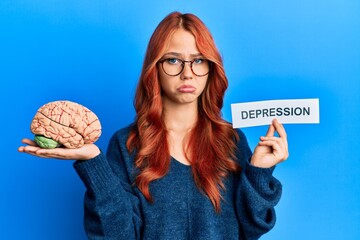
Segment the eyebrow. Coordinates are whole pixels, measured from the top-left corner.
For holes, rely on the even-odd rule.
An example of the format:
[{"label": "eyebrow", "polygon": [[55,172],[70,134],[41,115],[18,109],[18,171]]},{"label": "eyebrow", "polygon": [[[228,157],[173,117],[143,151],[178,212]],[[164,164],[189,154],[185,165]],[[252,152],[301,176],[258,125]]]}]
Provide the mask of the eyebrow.
[{"label": "eyebrow", "polygon": [[[167,52],[169,53],[165,53],[164,56],[169,55],[173,55],[179,57],[183,57],[183,54],[176,52]],[[200,53],[193,53],[195,54],[190,54],[190,57],[194,58],[196,57],[200,57],[204,56]]]}]

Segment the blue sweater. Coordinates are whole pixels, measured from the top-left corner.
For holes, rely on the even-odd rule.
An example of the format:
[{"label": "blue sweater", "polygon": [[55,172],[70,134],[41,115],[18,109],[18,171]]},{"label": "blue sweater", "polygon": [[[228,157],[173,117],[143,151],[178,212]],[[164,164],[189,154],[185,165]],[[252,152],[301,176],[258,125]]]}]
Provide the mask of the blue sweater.
[{"label": "blue sweater", "polygon": [[265,169],[252,166],[248,162],[252,154],[249,148],[245,135],[238,129],[239,137],[237,159],[243,169],[240,174],[232,174],[224,181],[226,190],[222,192],[221,213],[216,213],[209,199],[195,185],[190,166],[185,165],[172,158],[169,171],[165,177],[150,183],[150,191],[154,199],[154,203],[149,203],[133,183],[138,171],[134,166],[134,154],[129,154],[125,145],[130,129],[129,127],[117,131],[111,138],[106,156],[102,153],[93,159],[86,161],[78,161],[74,163],[75,169],[87,188],[84,204],[84,223],[87,236],[91,239],[158,239],[162,240],[175,239],[202,239],[207,240],[230,239],[257,239],[272,228],[275,223],[275,214],[274,207],[279,201],[281,194],[281,183],[272,176],[273,168]]}]

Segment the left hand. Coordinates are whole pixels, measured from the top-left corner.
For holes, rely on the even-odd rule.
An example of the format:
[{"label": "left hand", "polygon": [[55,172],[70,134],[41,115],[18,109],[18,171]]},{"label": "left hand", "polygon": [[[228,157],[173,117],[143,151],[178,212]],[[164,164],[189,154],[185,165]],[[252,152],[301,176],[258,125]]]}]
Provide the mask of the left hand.
[{"label": "left hand", "polygon": [[[250,163],[254,166],[262,168],[269,168],[287,159],[289,155],[288,149],[288,145],[286,132],[282,124],[279,123],[277,119],[274,119],[269,127],[265,137],[260,137],[260,141],[256,147],[253,155],[251,159]],[[279,137],[275,137],[275,131],[278,133]]]},{"label": "left hand", "polygon": [[21,141],[27,146],[20,146],[18,149],[19,152],[27,153],[38,157],[47,158],[52,158],[66,160],[88,160],[93,158],[97,156],[100,152],[99,148],[94,144],[84,144],[83,147],[70,149],[71,148],[64,148],[44,149],[39,147],[33,140],[25,138]]}]

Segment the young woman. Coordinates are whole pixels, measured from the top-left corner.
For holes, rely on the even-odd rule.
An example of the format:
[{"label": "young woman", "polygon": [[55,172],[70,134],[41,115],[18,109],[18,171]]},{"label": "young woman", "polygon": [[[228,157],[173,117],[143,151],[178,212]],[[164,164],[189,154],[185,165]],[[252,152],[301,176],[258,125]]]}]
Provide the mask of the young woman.
[{"label": "young woman", "polygon": [[272,228],[275,223],[274,207],[280,199],[282,184],[272,176],[274,166],[288,158],[288,147],[286,133],[282,125],[276,119],[272,122],[265,136],[261,138],[252,155],[245,136],[240,130],[234,130],[230,124],[220,117],[224,94],[228,84],[220,55],[209,31],[199,18],[193,15],[174,12],[169,15],[158,25],[149,42],[135,98],[136,119],[133,124],[116,132],[111,139],[106,156],[92,143],[78,149],[57,148],[52,150],[38,148],[34,142],[28,139],[22,141],[28,146],[20,146],[19,151],[42,157],[65,159],[75,159],[74,167],[87,188],[85,199],[85,229],[89,239],[257,239]]}]

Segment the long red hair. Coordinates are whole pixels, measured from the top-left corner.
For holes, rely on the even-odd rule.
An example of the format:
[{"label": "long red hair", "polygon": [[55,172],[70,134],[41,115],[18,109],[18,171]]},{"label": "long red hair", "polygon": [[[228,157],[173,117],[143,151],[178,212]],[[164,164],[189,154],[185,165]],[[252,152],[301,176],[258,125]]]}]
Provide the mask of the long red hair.
[{"label": "long red hair", "polygon": [[189,135],[189,139],[184,150],[187,154],[187,158],[191,163],[191,167],[195,182],[199,189],[208,196],[216,211],[220,211],[221,190],[224,190],[223,179],[231,172],[240,172],[240,166],[233,160],[235,157],[236,143],[238,136],[230,124],[222,119],[221,115],[224,93],[228,86],[228,82],[224,70],[222,60],[210,32],[199,18],[191,14],[182,14],[174,11],[161,21],[155,30],[149,42],[140,78],[136,92],[134,103],[137,114],[134,127],[130,133],[127,142],[127,147],[130,152],[136,150],[135,163],[140,172],[136,178],[135,183],[148,201],[152,201],[149,185],[152,181],[161,178],[167,174],[170,164],[170,156],[166,129],[162,113],[163,109],[161,95],[161,88],[158,76],[158,62],[166,51],[171,36],[177,29],[181,28],[192,33],[195,38],[198,49],[203,56],[211,62],[211,67],[206,86],[198,101],[198,122]]}]

